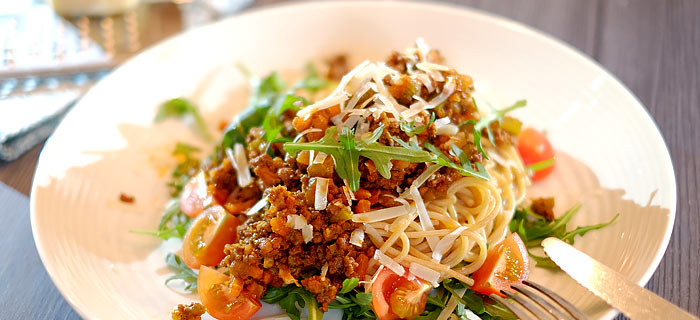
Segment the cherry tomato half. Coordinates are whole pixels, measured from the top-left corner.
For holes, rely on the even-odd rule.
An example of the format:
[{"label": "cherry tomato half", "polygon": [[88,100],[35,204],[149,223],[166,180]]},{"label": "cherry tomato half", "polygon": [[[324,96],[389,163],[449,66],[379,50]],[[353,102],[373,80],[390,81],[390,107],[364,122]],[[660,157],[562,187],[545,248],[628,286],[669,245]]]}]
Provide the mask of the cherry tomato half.
[{"label": "cherry tomato half", "polygon": [[184,187],[180,195],[180,208],[185,214],[192,218],[196,218],[203,210],[211,200],[208,194],[207,187],[203,171],[200,171],[199,173],[190,179]]},{"label": "cherry tomato half", "polygon": [[[554,151],[546,136],[536,130],[530,128],[526,128],[520,132],[517,142],[517,148],[525,166],[548,160],[554,158]],[[550,174],[554,168],[553,163],[552,165],[534,172],[534,174],[531,178],[532,181],[538,181],[544,178]]]},{"label": "cherry tomato half", "polygon": [[413,319],[420,315],[424,311],[427,300],[427,295],[432,286],[420,279],[408,280],[407,277],[398,275],[388,268],[384,268],[379,274],[372,285],[372,307],[379,320]]},{"label": "cherry tomato half", "polygon": [[226,244],[234,243],[237,239],[237,234],[236,229],[239,224],[239,220],[232,215],[226,212],[224,208],[218,205],[213,205],[201,213],[192,223],[183,240],[183,259],[187,266],[191,268],[196,269],[202,265],[209,266],[217,266],[225,256],[224,248]]},{"label": "cherry tomato half", "polygon": [[529,273],[529,262],[528,253],[524,244],[517,233],[513,233],[500,243],[490,248],[485,262],[477,271],[472,274],[474,282],[472,289],[477,292],[485,295],[496,294],[505,297],[500,291],[503,290],[512,290],[510,285],[527,280]]},{"label": "cherry tomato half", "polygon": [[243,284],[236,281],[231,281],[230,277],[212,268],[203,265],[200,269],[198,277],[198,291],[201,302],[207,308],[207,312],[216,319],[223,320],[244,320],[249,318],[257,312],[261,308],[261,304],[258,300],[247,296],[242,290]]}]

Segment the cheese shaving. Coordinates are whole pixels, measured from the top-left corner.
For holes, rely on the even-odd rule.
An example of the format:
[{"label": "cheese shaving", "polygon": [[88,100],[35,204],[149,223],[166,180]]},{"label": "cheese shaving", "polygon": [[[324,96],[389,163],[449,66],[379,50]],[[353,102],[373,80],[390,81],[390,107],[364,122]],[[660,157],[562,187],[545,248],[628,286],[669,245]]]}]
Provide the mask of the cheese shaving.
[{"label": "cheese shaving", "polygon": [[416,178],[416,180],[411,184],[417,188],[421,187],[427,180],[429,180],[432,175],[439,170],[442,166],[438,164],[431,164]]},{"label": "cheese shaving", "polygon": [[329,268],[328,263],[326,263],[322,266],[321,273],[321,277],[324,278],[325,278]]},{"label": "cheese shaving", "polygon": [[430,101],[428,103],[425,107],[427,109],[432,109],[445,102],[454,91],[456,87],[456,85],[453,77],[449,77],[443,88],[442,92],[437,96]]},{"label": "cheese shaving", "polygon": [[432,71],[430,70],[439,71],[447,71],[450,69],[447,67],[442,65],[429,62],[420,62],[416,64],[416,68],[426,71]]},{"label": "cheese shaving", "polygon": [[393,207],[390,207],[358,214],[354,214],[351,219],[355,222],[374,222],[381,221],[398,217],[407,214],[407,208],[403,206],[397,206]]},{"label": "cheese shaving", "polygon": [[433,260],[439,263],[442,259],[444,254],[451,248],[453,244],[456,240],[467,228],[466,226],[461,226],[456,229],[443,237],[437,244],[434,249],[432,255]]},{"label": "cheese shaving", "polygon": [[313,162],[315,164],[320,164],[324,163],[325,159],[327,158],[327,154],[326,154],[322,152],[318,152],[318,153],[315,158]]},{"label": "cheese shaving", "polygon": [[415,79],[421,82],[425,87],[428,91],[428,93],[432,93],[435,89],[433,85],[432,80],[427,74],[423,73],[419,73],[414,75]]},{"label": "cheese shaving", "polygon": [[227,148],[225,152],[231,163],[237,173],[237,182],[239,186],[244,187],[252,183],[252,179],[248,165],[247,157],[245,153],[245,150],[242,144],[238,143],[234,145],[234,150]]},{"label": "cheese shaving", "polygon": [[[434,227],[428,213],[422,198],[418,190],[415,186],[410,186],[410,194],[415,204],[417,209],[420,222],[423,231],[430,231],[434,230]],[[431,250],[434,250],[439,240],[438,236],[430,236],[426,237]]]},{"label": "cheese shaving", "polygon": [[382,241],[382,237],[374,227],[367,223],[364,223],[365,231],[370,237],[371,238],[375,240],[372,240],[376,242],[380,242]]},{"label": "cheese shaving", "polygon": [[309,224],[305,218],[300,215],[295,214],[287,216],[287,225],[291,227],[296,230],[301,230],[303,239],[305,243],[307,243],[312,240],[313,236],[313,226]]},{"label": "cheese shaving", "polygon": [[358,89],[358,90],[354,92],[352,97],[348,102],[346,106],[346,109],[352,109],[356,106],[360,99],[364,96],[366,92],[370,90],[371,86],[371,84],[367,78],[362,84]]},{"label": "cheese shaving", "polygon": [[427,58],[430,51],[430,47],[427,44],[423,38],[419,38],[417,39],[416,40],[416,47],[418,51],[420,61],[424,61],[423,62],[427,61]]},{"label": "cheese shaving", "polygon": [[313,132],[321,132],[322,130],[318,128],[310,128],[301,132],[295,137],[293,141],[295,142],[299,142],[302,137],[307,134]]},{"label": "cheese shaving", "polygon": [[459,131],[459,127],[453,124],[447,124],[436,130],[436,135],[445,135],[452,136],[456,135]]},{"label": "cheese shaving", "polygon": [[267,205],[268,201],[267,197],[263,197],[244,213],[248,216],[251,216],[255,214],[265,207]]},{"label": "cheese shaving", "polygon": [[441,273],[430,268],[415,262],[411,262],[409,266],[409,272],[414,275],[430,283],[434,287],[438,287],[439,285],[438,281],[441,275]]},{"label": "cheese shaving", "polygon": [[405,274],[405,270],[403,266],[400,265],[400,264],[390,257],[383,253],[379,250],[375,250],[374,258],[378,261],[383,265],[391,270],[395,273],[400,276],[402,276]]},{"label": "cheese shaving", "polygon": [[351,233],[351,237],[350,238],[349,243],[358,247],[361,247],[364,240],[365,234],[363,230],[361,229],[356,229]]},{"label": "cheese shaving", "polygon": [[303,239],[305,243],[306,243],[310,242],[313,238],[313,226],[308,224],[301,229]]},{"label": "cheese shaving", "polygon": [[327,202],[328,188],[329,182],[328,178],[322,178],[318,177],[316,180],[315,196],[314,203],[314,210],[323,210],[327,207]]}]

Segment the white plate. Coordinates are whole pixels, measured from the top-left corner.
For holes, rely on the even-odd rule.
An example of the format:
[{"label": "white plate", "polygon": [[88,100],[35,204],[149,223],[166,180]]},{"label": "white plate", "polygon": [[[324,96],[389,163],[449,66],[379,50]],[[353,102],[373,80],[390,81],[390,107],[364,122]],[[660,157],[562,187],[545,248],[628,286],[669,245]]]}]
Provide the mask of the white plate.
[{"label": "white plate", "polygon": [[[524,97],[530,104],[516,113],[527,125],[546,130],[558,151],[559,161],[553,177],[536,185],[530,193],[555,195],[559,213],[578,200],[584,205],[571,226],[606,221],[619,211],[621,215],[616,224],[578,239],[575,245],[643,286],[658,266],[670,236],[676,208],[676,185],[670,157],[660,133],[638,100],[616,79],[590,59],[566,45],[525,26],[491,15],[467,9],[427,4],[396,2],[336,2],[295,4],[255,11],[174,37],[129,61],[93,88],[66,117],[41,153],[32,192],[31,217],[36,245],[46,269],[64,297],[83,317],[106,319],[167,319],[172,306],[193,299],[162,285],[169,273],[164,266],[164,249],[158,239],[132,234],[128,230],[154,228],[168,196],[165,184],[172,161],[168,155],[177,140],[202,145],[192,131],[176,120],[158,124],[152,122],[157,105],[170,97],[186,96],[199,103],[212,129],[242,108],[246,99],[245,81],[233,66],[240,61],[259,75],[272,70],[298,70],[308,61],[347,52],[354,62],[367,58],[382,59],[393,50],[404,49],[420,36],[444,54],[450,66],[474,77],[480,98],[499,108]],[[615,312],[562,274],[536,269],[532,277],[563,294],[595,318],[610,318]],[[118,201],[121,192],[136,196],[135,204],[125,204]]]}]

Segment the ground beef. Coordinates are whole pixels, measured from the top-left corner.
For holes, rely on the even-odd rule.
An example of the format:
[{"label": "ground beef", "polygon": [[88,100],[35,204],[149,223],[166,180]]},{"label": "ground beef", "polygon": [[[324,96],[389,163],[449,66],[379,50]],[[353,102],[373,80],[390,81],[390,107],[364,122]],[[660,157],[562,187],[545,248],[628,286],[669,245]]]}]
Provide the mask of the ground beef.
[{"label": "ground beef", "polygon": [[537,214],[542,216],[549,221],[554,220],[554,214],[553,210],[554,206],[554,198],[551,197],[547,198],[537,198],[532,201],[531,210]]},{"label": "ground beef", "polygon": [[[267,206],[252,217],[240,216],[244,221],[238,229],[238,242],[226,245],[226,257],[221,263],[221,267],[227,267],[232,278],[243,287],[243,293],[261,299],[269,286],[299,285],[311,292],[325,312],[342,286],[342,281],[351,277],[365,278],[369,259],[373,256],[375,248],[367,238],[360,247],[349,243],[352,232],[362,225],[351,221],[351,214],[400,205],[394,198],[407,191],[415,180],[431,163],[412,163],[392,159],[389,179],[382,177],[374,162],[364,157],[359,157],[360,189],[354,192],[355,200],[349,200],[343,188],[347,183],[335,173],[334,160],[329,155],[323,163],[314,163],[308,150],[291,155],[284,152],[282,143],[268,143],[264,138],[265,132],[262,127],[251,128],[246,138],[246,150],[253,183],[243,188],[238,186],[236,174],[228,159],[220,151],[218,164],[208,166],[208,183],[214,197],[233,213],[242,213],[262,197],[267,197]],[[395,139],[420,145],[431,143],[452,162],[460,163],[460,158],[451,151],[455,145],[466,154],[473,166],[484,161],[474,142],[472,124],[461,125],[455,135],[437,135],[435,125],[427,114],[411,123],[395,121],[393,114],[383,114],[375,118],[371,116],[366,118],[371,132],[383,125],[383,131],[377,142],[389,146],[399,146]],[[454,125],[481,118],[472,97],[473,83],[471,78],[450,70],[442,72],[443,76],[455,78],[456,90],[446,101],[433,109],[437,118],[449,117]],[[311,127],[321,130],[300,136],[299,142],[317,141],[323,137],[328,128],[335,125],[332,119],[340,113],[340,106],[336,105],[316,112],[305,118],[297,118],[292,110],[286,111],[281,118],[283,125],[281,136],[292,138]],[[434,99],[443,88],[444,83],[432,83],[438,89],[430,93],[424,85],[404,74],[397,78],[386,77],[382,81],[399,104],[409,105],[415,102],[416,95],[427,101]],[[443,197],[450,184],[463,177],[456,169],[442,167],[421,186],[420,191],[425,201]],[[322,179],[328,179],[327,206],[324,210],[314,210],[316,184]],[[329,77],[338,79],[348,71],[344,58],[334,58],[329,65]],[[313,229],[311,237],[305,241],[304,234],[290,223],[297,216],[301,216]],[[393,53],[386,64],[402,73],[406,73],[406,61],[401,55]],[[497,144],[509,142],[513,138],[496,124],[490,128]],[[426,60],[441,64],[442,58],[437,51],[430,51]],[[405,131],[407,127],[416,128],[428,125],[411,137]],[[484,139],[490,138],[484,131]]]},{"label": "ground beef", "polygon": [[[299,283],[312,293],[321,304],[322,309],[326,310],[340,288],[343,280],[349,277],[363,277],[357,260],[360,256],[371,257],[374,250],[368,240],[360,247],[349,244],[350,233],[359,227],[357,223],[347,220],[333,222],[328,211],[345,208],[349,210],[340,197],[338,187],[329,187],[329,209],[320,211],[311,210],[305,191],[292,192],[282,185],[268,188],[265,194],[269,202],[268,208],[247,220],[239,229],[239,241],[226,247],[227,256],[221,264],[229,268],[231,275],[244,283],[244,290],[250,293],[253,297],[260,298],[268,286],[279,287],[288,284]],[[305,242],[301,231],[291,228],[287,223],[289,215],[301,215],[313,228],[313,236],[310,242]],[[320,275],[320,270],[325,264],[328,268],[322,291],[317,288],[319,281],[312,277],[303,278],[310,273]],[[312,185],[311,179],[305,178],[303,183],[307,189]]]},{"label": "ground beef", "polygon": [[193,302],[188,305],[179,304],[173,311],[171,315],[173,320],[200,320],[202,315],[206,312],[206,308],[202,304]]},{"label": "ground beef", "polygon": [[336,81],[340,81],[343,76],[349,71],[347,63],[346,55],[338,55],[327,61],[328,68],[327,77],[328,79]]}]

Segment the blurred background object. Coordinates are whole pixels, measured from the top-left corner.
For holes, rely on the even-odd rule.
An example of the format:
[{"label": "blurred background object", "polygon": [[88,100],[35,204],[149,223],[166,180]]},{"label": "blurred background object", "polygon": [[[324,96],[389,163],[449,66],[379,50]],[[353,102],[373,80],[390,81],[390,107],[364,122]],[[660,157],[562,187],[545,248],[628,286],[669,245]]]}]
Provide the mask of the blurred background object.
[{"label": "blurred background object", "polygon": [[123,0],[47,0],[14,0],[0,2],[0,161],[11,161],[47,138],[73,103],[95,83],[124,61],[142,49],[170,35],[232,14],[250,4],[252,0],[179,0],[175,1]]}]

